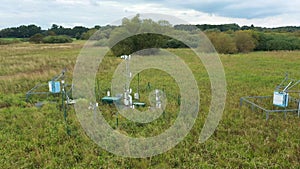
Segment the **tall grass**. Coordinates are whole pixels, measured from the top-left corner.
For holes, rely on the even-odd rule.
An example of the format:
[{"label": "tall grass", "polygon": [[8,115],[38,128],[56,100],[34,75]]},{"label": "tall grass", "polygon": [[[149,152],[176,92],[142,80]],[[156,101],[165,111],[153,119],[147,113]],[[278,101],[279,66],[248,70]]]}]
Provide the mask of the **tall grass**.
[{"label": "tall grass", "polygon": [[22,42],[22,40],[15,38],[0,38],[0,45],[5,45],[14,44]]},{"label": "tall grass", "polygon": [[[24,43],[0,46],[0,163],[2,168],[138,168],[270,168],[298,168],[300,159],[300,143],[299,120],[295,114],[289,114],[286,120],[282,114],[274,114],[270,116],[270,120],[266,121],[263,113],[239,106],[239,98],[248,95],[271,95],[278,82],[279,84],[287,71],[295,79],[300,79],[299,65],[300,61],[300,51],[290,52],[286,51],[274,52],[257,52],[245,54],[227,55],[220,55],[225,70],[228,90],[226,104],[222,119],[213,136],[205,143],[198,143],[199,134],[208,112],[211,97],[209,79],[206,71],[200,60],[196,58],[189,49],[169,49],[182,58],[192,70],[199,87],[201,99],[198,117],[193,128],[186,138],[175,147],[167,152],[150,158],[140,159],[123,158],[114,155],[99,147],[86,136],[77,119],[73,108],[68,106],[68,121],[71,132],[71,136],[67,135],[63,115],[59,104],[47,103],[41,108],[37,108],[32,104],[25,102],[25,92],[38,83],[46,82],[66,67],[69,71],[67,76],[71,77],[73,68],[83,43],[77,43],[58,45],[34,44]],[[120,116],[120,125],[118,130],[132,136],[149,136],[161,133],[168,128],[176,117],[177,106],[176,101],[176,95],[177,89],[174,80],[169,76],[158,70],[147,70],[141,73],[141,87],[146,87],[149,81],[155,87],[162,88],[166,82],[166,93],[176,93],[167,99],[171,106],[165,117],[160,117],[156,122],[145,125],[135,124]],[[120,63],[119,59],[112,57],[106,57],[100,66],[97,76],[99,80],[101,96],[105,95],[105,91],[110,87],[110,81],[115,67]],[[116,126],[113,106],[101,105],[100,107],[104,116],[112,127]],[[132,82],[133,89],[137,88],[135,76]],[[148,96],[146,90],[142,94],[145,100]],[[157,74],[162,76],[153,76]]]}]

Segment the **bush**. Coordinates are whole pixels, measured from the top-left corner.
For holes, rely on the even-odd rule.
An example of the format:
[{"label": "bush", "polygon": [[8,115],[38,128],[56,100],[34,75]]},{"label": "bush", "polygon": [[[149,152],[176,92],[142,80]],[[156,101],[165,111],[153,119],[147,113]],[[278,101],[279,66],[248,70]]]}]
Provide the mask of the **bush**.
[{"label": "bush", "polygon": [[274,50],[292,50],[294,49],[293,44],[292,42],[291,44],[291,42],[284,39],[274,39],[269,41],[268,41],[267,45],[265,46],[267,46],[267,50],[271,51]]},{"label": "bush", "polygon": [[257,33],[258,46],[257,46],[255,50],[260,51],[264,51],[283,50],[299,50],[300,48],[300,38],[290,33]]},{"label": "bush", "polygon": [[70,36],[62,35],[58,35],[60,36],[48,36],[44,38],[43,38],[42,42],[45,43],[71,43],[73,41],[72,38],[68,37]]},{"label": "bush", "polygon": [[43,34],[39,33],[38,33],[34,35],[29,38],[29,42],[34,43],[42,43],[44,36]]},{"label": "bush", "polygon": [[[83,33],[82,34],[78,39],[85,40],[89,40],[91,36],[93,36],[97,30],[96,29],[92,29],[88,31]],[[93,40],[95,39],[90,39]]]},{"label": "bush", "polygon": [[237,31],[236,33],[235,31],[235,36],[236,46],[238,50],[238,52],[246,53],[249,52],[253,51],[256,46],[257,42],[256,41],[252,36],[251,32],[247,31]]},{"label": "bush", "polygon": [[171,40],[167,40],[165,43],[163,47],[166,48],[187,48],[187,46],[182,42],[178,40],[174,39],[169,39]]},{"label": "bush", "polygon": [[237,49],[234,38],[228,34],[223,32],[208,32],[207,35],[211,42],[215,48],[217,52],[225,54],[230,54],[237,53],[238,50]]}]

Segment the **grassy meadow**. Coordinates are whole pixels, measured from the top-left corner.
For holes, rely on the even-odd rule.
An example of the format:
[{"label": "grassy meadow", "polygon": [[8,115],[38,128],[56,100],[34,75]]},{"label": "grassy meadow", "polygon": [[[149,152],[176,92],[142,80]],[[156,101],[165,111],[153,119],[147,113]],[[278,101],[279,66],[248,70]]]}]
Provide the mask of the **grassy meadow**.
[{"label": "grassy meadow", "polygon": [[[211,96],[209,79],[205,68],[189,49],[167,49],[183,59],[193,72],[200,91],[200,110],[195,125],[185,139],[172,149],[165,153],[150,158],[127,158],[119,157],[97,146],[85,133],[76,117],[73,106],[68,106],[68,124],[71,134],[66,134],[66,125],[60,105],[49,102],[40,108],[35,107],[34,102],[25,102],[25,93],[37,83],[45,83],[54,76],[60,73],[63,68],[67,68],[68,83],[72,82],[72,72],[78,55],[85,41],[75,41],[69,44],[37,44],[21,43],[6,45],[0,45],[0,160],[1,168],[226,168],[299,168],[300,154],[300,120],[296,114],[290,113],[285,120],[283,113],[271,115],[267,122],[263,113],[258,111],[253,112],[246,107],[239,108],[239,100],[241,96],[272,95],[274,88],[281,82],[286,72],[296,79],[300,79],[300,51],[253,52],[244,54],[219,55],[225,69],[227,84],[227,94],[226,105],[222,119],[213,135],[204,143],[198,143],[199,134],[206,118]],[[149,81],[153,87],[165,88],[169,106],[167,106],[165,115],[150,124],[135,124],[121,117],[120,116],[118,130],[125,134],[135,136],[150,136],[161,133],[171,125],[176,118],[178,107],[177,103],[178,88],[172,78],[167,74],[157,70],[146,70],[141,73],[140,89],[142,99],[147,99],[149,90],[145,90]],[[122,60],[112,57],[105,57],[97,73],[99,87],[97,90],[100,97],[104,96],[107,89],[110,85],[110,81],[115,69]],[[109,123],[115,127],[114,107],[100,104],[99,108]],[[136,76],[132,82],[133,88],[136,88]]]}]

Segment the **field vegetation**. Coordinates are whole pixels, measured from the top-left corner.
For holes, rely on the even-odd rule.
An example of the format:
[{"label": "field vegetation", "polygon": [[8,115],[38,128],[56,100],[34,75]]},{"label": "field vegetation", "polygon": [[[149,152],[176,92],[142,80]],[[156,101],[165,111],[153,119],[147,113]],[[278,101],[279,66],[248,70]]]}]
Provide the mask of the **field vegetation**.
[{"label": "field vegetation", "polygon": [[[99,147],[86,135],[77,118],[73,107],[69,105],[67,124],[71,132],[69,136],[66,131],[66,126],[61,109],[60,102],[53,103],[45,98],[41,100],[37,97],[30,102],[25,102],[25,93],[37,83],[45,83],[54,76],[60,73],[63,68],[67,68],[67,82],[71,83],[73,69],[78,55],[85,41],[74,41],[73,43],[61,44],[42,44],[20,43],[0,46],[0,160],[1,168],[139,168],[275,168],[299,168],[300,154],[300,120],[295,113],[288,114],[286,120],[283,114],[271,114],[270,119],[266,122],[264,113],[239,106],[239,100],[242,96],[265,95],[271,95],[276,85],[280,83],[286,72],[292,77],[300,79],[299,67],[300,61],[300,51],[281,51],[255,52],[236,54],[221,54],[220,58],[225,69],[227,84],[227,96],[226,105],[222,119],[213,135],[204,143],[198,143],[199,134],[208,112],[211,95],[210,82],[206,71],[200,60],[197,59],[192,51],[188,49],[167,49],[183,59],[193,72],[199,88],[201,100],[200,110],[195,125],[185,139],[172,149],[165,153],[152,157],[142,159],[138,158],[125,158],[116,156]],[[162,132],[171,125],[177,114],[177,87],[174,81],[169,75],[157,70],[150,69],[141,72],[141,87],[143,99],[147,100],[149,91],[147,87],[149,81],[153,88],[165,88],[170,106],[164,114],[156,122],[145,125],[133,123],[119,116],[119,127],[116,126],[116,118],[113,106],[99,104],[99,108],[111,126],[125,134],[135,136],[149,136]],[[106,91],[110,86],[110,82],[115,68],[121,61],[110,53],[105,58],[99,68],[97,79],[99,98],[105,95]],[[40,109],[35,106],[35,101],[42,101],[47,102]],[[132,82],[133,88],[136,88],[136,76]]]}]

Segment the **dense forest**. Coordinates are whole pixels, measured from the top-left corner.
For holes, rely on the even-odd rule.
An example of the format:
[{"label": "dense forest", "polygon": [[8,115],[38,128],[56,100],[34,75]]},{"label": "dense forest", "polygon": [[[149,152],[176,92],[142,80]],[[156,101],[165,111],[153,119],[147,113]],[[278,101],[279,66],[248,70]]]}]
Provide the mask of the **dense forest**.
[{"label": "dense forest", "polygon": [[[167,21],[161,21],[155,22],[149,19],[141,20],[138,15],[131,19],[124,18],[121,26],[113,26],[109,25],[103,26],[94,26],[93,28],[89,28],[81,26],[76,26],[72,28],[67,28],[54,24],[46,30],[44,30],[40,27],[32,24],[27,26],[23,25],[16,27],[7,28],[0,30],[0,44],[17,43],[21,41],[28,41],[34,43],[66,43],[71,42],[75,39],[88,40],[88,39],[98,41],[95,45],[106,46],[111,44],[110,40],[114,38],[114,36],[128,33],[128,29],[124,31],[123,27],[130,25],[139,25],[140,30],[150,26],[152,30],[159,26],[167,28],[171,31],[176,31],[190,37],[191,41],[194,36],[200,32],[204,32],[219,53],[232,53],[258,51],[287,50],[300,50],[300,27],[295,26],[291,26],[272,28],[257,27],[253,25],[247,26],[240,26],[236,24],[208,25],[209,24],[197,25],[172,25]],[[132,52],[143,49],[152,47],[173,48],[185,48],[187,46],[181,42],[172,38],[159,35],[154,35],[146,34],[128,38],[123,44],[133,43],[136,46],[131,46],[132,50],[127,52]],[[145,41],[144,46],[136,43],[141,40]],[[124,51],[118,51],[115,55],[124,54]],[[7,40],[10,38],[15,40]],[[120,47],[115,49],[122,49]]]}]

